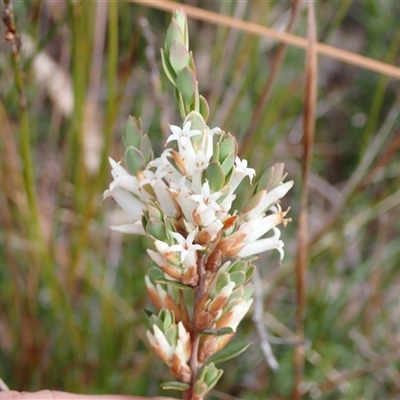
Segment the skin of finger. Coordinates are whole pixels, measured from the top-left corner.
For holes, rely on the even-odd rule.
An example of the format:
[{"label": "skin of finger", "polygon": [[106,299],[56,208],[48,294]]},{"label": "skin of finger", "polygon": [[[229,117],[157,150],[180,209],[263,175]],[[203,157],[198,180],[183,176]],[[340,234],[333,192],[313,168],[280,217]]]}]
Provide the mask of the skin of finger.
[{"label": "skin of finger", "polygon": [[22,392],[12,391],[0,392],[0,400],[80,400],[78,399],[87,400],[155,400],[175,400],[175,399],[163,397],[154,397],[150,398],[146,397],[129,396],[119,395],[87,395],[75,394],[63,392],[47,390],[36,392]]}]

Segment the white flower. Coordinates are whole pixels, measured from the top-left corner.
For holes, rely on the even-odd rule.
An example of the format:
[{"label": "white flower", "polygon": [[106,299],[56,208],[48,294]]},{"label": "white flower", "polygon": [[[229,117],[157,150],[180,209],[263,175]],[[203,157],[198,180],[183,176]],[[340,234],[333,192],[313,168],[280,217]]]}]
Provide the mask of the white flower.
[{"label": "white flower", "polygon": [[199,130],[190,130],[192,122],[188,120],[184,125],[182,129],[179,127],[174,125],[170,125],[170,129],[174,133],[167,138],[167,143],[176,140],[178,144],[179,152],[181,156],[184,161],[193,160],[196,156],[195,150],[194,150],[192,142],[190,138],[193,136],[202,134]]},{"label": "white flower", "polygon": [[[208,226],[216,220],[216,216],[215,213],[221,209],[221,206],[216,203],[216,200],[223,195],[221,192],[217,192],[211,193],[210,188],[208,181],[206,181],[203,185],[201,189],[201,194],[195,194],[191,195],[188,197],[198,203],[198,205],[194,210],[195,215],[193,217],[198,224],[202,226]],[[200,221],[196,221],[196,216],[197,214],[200,218]]]},{"label": "white flower", "polygon": [[176,232],[171,232],[171,234],[178,243],[169,247],[169,251],[181,252],[181,261],[184,267],[187,268],[196,264],[197,258],[197,250],[203,250],[205,247],[198,244],[193,244],[193,241],[198,230],[194,230],[189,233],[186,239],[180,234]]},{"label": "white flower", "polygon": [[240,225],[238,230],[247,234],[247,235],[244,241],[248,243],[255,241],[272,229],[284,221],[283,216],[281,212],[276,212],[264,217],[260,217],[251,220]]},{"label": "white flower", "polygon": [[273,228],[274,232],[274,236],[271,237],[250,242],[243,247],[243,248],[238,254],[239,257],[246,257],[260,253],[269,250],[276,249],[279,251],[282,261],[284,254],[283,248],[284,244],[280,239],[279,241],[280,235],[280,230],[277,228]]},{"label": "white flower", "polygon": [[232,308],[229,313],[232,314],[230,324],[229,322],[229,326],[235,333],[239,324],[247,313],[251,306],[253,302],[253,298],[248,300],[243,300],[234,306]]},{"label": "white flower", "polygon": [[245,218],[248,220],[257,218],[263,213],[267,210],[285,195],[290,189],[293,185],[293,180],[288,182],[284,183],[278,185],[267,193],[266,189],[259,192],[255,195],[259,197],[258,202],[252,209],[246,212]]},{"label": "white flower", "polygon": [[145,207],[145,203],[139,199],[129,192],[122,189],[118,187],[109,190],[105,190],[103,197],[106,198],[110,196],[114,198],[114,199],[119,205],[135,222],[141,219],[142,214]]},{"label": "white flower", "polygon": [[222,209],[227,212],[230,210],[232,203],[236,196],[234,193],[244,178],[248,176],[251,182],[255,174],[255,169],[247,167],[247,160],[243,159],[241,161],[239,157],[236,157],[234,170],[229,184],[229,191],[226,197],[221,204]]}]

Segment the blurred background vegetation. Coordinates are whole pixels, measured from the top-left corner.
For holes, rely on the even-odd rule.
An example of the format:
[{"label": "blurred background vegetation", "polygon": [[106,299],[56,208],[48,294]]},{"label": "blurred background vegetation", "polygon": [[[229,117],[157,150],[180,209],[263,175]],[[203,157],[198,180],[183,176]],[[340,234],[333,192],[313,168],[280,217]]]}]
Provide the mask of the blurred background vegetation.
[{"label": "blurred background vegetation", "polygon": [[[0,377],[13,390],[57,389],[85,393],[111,393],[149,395],[160,393],[159,382],[169,380],[168,371],[148,348],[143,307],[150,307],[142,278],[151,264],[145,252],[148,240],[111,231],[108,226],[125,218],[112,201],[100,198],[110,179],[107,156],[122,160],[122,129],[129,114],[140,117],[156,148],[161,149],[170,124],[181,124],[171,87],[160,69],[160,51],[171,14],[123,1],[13,1],[16,27],[22,41],[18,64],[14,63],[9,44],[3,39],[6,29],[1,25],[0,68]],[[309,215],[310,259],[306,283],[305,368],[301,388],[306,399],[394,399],[400,397],[400,221],[400,169],[399,80],[320,56],[315,145],[309,184]],[[284,201],[284,208],[290,205],[293,221],[283,232],[287,255],[280,266],[277,254],[269,254],[257,260],[262,288],[263,318],[280,368],[272,373],[260,348],[260,342],[249,315],[238,335],[254,343],[238,360],[221,365],[226,371],[212,399],[292,399],[296,334],[296,231],[301,187],[302,137],[301,117],[304,100],[304,49],[286,48],[271,40],[217,24],[189,19],[191,47],[194,53],[201,93],[208,99],[211,109],[210,126],[219,126],[237,137],[241,154],[259,172],[282,160],[296,185]],[[315,4],[319,41],[395,65],[400,62],[400,3],[385,1],[320,1]],[[293,34],[305,37],[307,29],[305,6],[299,1],[186,1],[191,5],[283,31],[291,21]],[[27,107],[24,111],[18,89],[18,70],[23,81]],[[276,71],[269,83],[273,64]]]}]

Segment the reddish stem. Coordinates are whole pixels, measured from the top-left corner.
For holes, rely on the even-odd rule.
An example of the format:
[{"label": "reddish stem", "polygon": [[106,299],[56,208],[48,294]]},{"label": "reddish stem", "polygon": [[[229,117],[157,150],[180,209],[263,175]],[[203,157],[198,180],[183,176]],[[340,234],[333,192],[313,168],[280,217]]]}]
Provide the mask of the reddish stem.
[{"label": "reddish stem", "polygon": [[206,256],[205,254],[201,254],[198,259],[197,263],[198,283],[194,290],[195,290],[195,295],[192,319],[191,340],[191,354],[189,362],[190,369],[192,374],[191,379],[190,388],[186,390],[183,394],[183,400],[201,400],[197,397],[194,397],[194,388],[196,381],[198,370],[199,369],[198,362],[198,354],[200,339],[200,332],[194,323],[195,319],[196,311],[198,311],[198,306],[204,294],[205,290],[205,260]]}]

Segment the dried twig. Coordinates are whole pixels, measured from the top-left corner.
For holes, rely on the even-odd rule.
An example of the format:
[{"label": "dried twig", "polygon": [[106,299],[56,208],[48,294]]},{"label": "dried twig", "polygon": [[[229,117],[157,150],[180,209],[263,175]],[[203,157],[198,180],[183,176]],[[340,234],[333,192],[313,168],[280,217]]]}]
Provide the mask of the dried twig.
[{"label": "dried twig", "polygon": [[[197,19],[223,26],[227,26],[241,30],[248,33],[268,37],[301,48],[306,49],[308,45],[307,39],[283,32],[279,32],[269,28],[251,22],[240,20],[224,15],[172,1],[148,0],[129,0],[130,2],[144,5],[145,6],[168,11],[172,11],[178,8],[184,9],[188,16]],[[315,43],[315,49],[318,54],[323,55],[357,66],[389,76],[400,78],[400,68],[395,66],[372,59],[327,45],[320,43]]]}]

